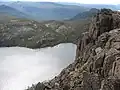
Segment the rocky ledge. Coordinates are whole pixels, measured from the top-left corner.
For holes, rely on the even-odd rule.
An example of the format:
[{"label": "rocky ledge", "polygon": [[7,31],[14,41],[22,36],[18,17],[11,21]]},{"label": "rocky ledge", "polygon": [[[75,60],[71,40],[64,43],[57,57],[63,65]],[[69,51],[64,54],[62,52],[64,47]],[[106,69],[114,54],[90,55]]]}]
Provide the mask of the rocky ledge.
[{"label": "rocky ledge", "polygon": [[66,68],[57,76],[53,79],[48,82],[39,83],[28,89],[26,90],[120,90],[120,28],[120,16],[119,12],[114,12],[108,9],[102,9],[97,15],[97,16],[93,18],[92,22],[88,31],[88,32],[83,33],[83,38],[80,39],[78,45],[76,53],[76,60],[70,65]]}]

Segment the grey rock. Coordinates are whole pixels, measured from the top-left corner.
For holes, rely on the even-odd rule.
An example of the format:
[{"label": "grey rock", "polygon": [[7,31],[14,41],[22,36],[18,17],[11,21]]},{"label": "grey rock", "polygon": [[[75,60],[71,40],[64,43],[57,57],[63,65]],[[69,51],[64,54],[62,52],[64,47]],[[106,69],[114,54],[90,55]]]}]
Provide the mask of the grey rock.
[{"label": "grey rock", "polygon": [[[66,68],[56,77],[49,82],[47,83],[51,83],[52,88],[51,90],[95,90],[120,90],[120,29],[117,28],[120,28],[120,14],[112,11],[108,9],[102,9],[101,12],[99,12],[97,16],[93,18],[93,21],[87,33],[84,33],[83,37],[80,39],[77,47],[77,51],[76,60],[70,65]],[[55,84],[55,83],[58,83],[57,88]]]}]

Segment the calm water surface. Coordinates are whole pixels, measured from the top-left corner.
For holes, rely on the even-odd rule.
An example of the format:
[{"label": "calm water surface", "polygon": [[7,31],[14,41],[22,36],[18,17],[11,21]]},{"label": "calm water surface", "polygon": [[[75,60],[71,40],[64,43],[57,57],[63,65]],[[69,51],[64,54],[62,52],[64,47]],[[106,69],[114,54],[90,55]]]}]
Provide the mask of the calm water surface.
[{"label": "calm water surface", "polygon": [[20,47],[14,47],[4,48],[0,48],[0,90],[23,90],[28,87],[26,86],[31,86],[31,84],[34,84],[40,81],[48,80],[59,74],[61,70],[74,61],[76,50],[76,45],[69,43],[63,43],[65,44],[60,44],[56,46],[51,48],[51,47],[44,48],[40,49],[31,49]]}]

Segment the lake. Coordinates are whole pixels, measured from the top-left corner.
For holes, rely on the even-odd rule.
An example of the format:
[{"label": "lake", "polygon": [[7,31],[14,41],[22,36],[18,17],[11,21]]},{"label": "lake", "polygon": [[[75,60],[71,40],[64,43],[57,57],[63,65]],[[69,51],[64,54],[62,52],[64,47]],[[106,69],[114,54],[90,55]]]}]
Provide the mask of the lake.
[{"label": "lake", "polygon": [[53,78],[61,72],[61,70],[67,66],[74,61],[76,53],[76,45],[71,43],[64,43],[53,47],[50,47],[38,49],[32,49],[21,47],[6,47],[0,48],[0,90],[23,90],[27,88],[27,87],[42,81],[49,80]]}]

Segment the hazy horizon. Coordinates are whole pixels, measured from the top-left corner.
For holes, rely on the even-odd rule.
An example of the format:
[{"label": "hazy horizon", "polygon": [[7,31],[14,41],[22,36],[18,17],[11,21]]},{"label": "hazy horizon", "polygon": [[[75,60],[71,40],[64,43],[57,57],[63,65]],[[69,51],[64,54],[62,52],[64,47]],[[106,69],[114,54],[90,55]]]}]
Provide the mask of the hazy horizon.
[{"label": "hazy horizon", "polygon": [[107,1],[103,0],[99,0],[101,1],[95,0],[85,0],[83,1],[79,0],[1,0],[1,2],[5,2],[16,1],[29,2],[60,2],[71,3],[75,3],[88,4],[120,4],[120,1],[118,0],[110,0],[109,2],[106,0]]}]

